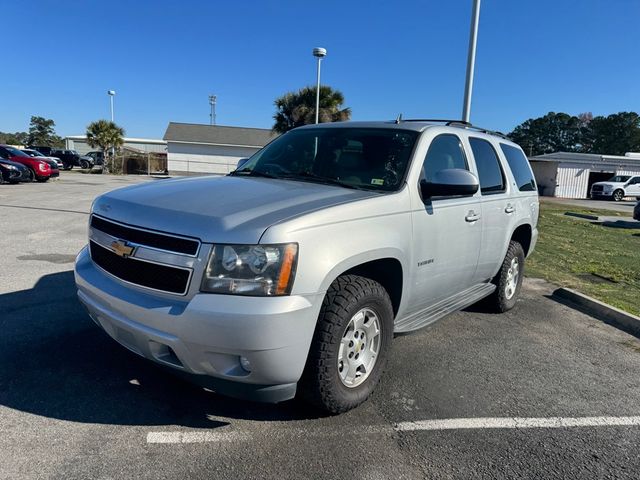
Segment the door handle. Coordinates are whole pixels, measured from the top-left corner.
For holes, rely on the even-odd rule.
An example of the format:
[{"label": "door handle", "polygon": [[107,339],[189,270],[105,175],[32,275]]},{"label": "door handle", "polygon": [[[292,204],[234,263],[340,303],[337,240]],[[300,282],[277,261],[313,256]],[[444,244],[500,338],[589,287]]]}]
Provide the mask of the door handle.
[{"label": "door handle", "polygon": [[475,213],[474,211],[469,211],[469,212],[465,217],[465,221],[470,222],[475,222],[479,220],[480,219],[480,215]]},{"label": "door handle", "polygon": [[505,213],[510,214],[515,212],[515,207],[514,207],[510,204],[508,204],[505,209]]}]

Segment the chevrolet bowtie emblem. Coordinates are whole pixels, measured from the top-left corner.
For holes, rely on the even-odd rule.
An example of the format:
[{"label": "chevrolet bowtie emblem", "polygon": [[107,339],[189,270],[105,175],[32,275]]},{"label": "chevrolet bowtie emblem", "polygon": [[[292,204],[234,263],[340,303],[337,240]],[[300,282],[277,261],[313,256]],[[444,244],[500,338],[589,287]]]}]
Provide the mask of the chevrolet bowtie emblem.
[{"label": "chevrolet bowtie emblem", "polygon": [[135,247],[130,246],[126,241],[118,240],[111,243],[111,249],[119,256],[124,258],[128,257],[132,255],[135,249]]}]

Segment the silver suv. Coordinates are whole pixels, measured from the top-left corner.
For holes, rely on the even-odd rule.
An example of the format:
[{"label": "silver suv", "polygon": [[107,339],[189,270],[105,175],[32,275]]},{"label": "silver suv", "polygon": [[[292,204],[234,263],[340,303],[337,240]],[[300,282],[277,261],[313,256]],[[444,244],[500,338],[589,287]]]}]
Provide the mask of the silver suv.
[{"label": "silver suv", "polygon": [[503,136],[459,122],[403,121],[390,122],[355,122],[314,125],[291,130],[262,149],[228,176],[175,179],[124,188],[100,196],[93,203],[89,229],[89,245],[80,252],[74,268],[78,294],[94,321],[123,346],[215,391],[239,398],[276,402],[293,398],[297,392],[313,404],[334,413],[346,411],[365,401],[379,381],[389,356],[394,333],[414,331],[483,299],[494,311],[503,312],[513,307],[521,287],[525,257],[532,252],[537,239],[538,195],[532,171],[521,149]]}]

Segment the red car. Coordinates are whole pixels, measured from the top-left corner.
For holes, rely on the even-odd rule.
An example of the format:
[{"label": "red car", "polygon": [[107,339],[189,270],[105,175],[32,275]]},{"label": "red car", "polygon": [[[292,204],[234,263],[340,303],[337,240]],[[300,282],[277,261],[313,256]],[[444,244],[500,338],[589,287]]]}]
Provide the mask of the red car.
[{"label": "red car", "polygon": [[18,149],[5,145],[0,145],[0,158],[19,163],[28,168],[31,176],[31,179],[40,182],[45,182],[50,178],[59,176],[59,170],[56,163],[54,161],[40,160],[36,157],[32,157]]}]

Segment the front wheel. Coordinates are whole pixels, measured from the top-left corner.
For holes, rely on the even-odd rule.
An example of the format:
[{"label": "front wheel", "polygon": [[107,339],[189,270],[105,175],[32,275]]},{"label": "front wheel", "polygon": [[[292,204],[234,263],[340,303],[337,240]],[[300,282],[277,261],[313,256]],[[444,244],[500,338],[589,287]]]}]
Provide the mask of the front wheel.
[{"label": "front wheel", "polygon": [[392,305],[388,293],[379,283],[367,278],[354,275],[346,275],[338,278],[330,287],[324,299],[304,372],[300,384],[300,392],[305,399],[318,407],[335,414],[347,411],[361,404],[370,396],[382,375],[389,353],[393,336],[394,317]]},{"label": "front wheel", "polygon": [[82,169],[86,169],[85,170],[90,168],[90,164],[89,162],[85,160],[81,160],[80,165]]},{"label": "front wheel", "polygon": [[616,190],[615,190],[613,194],[613,200],[617,202],[623,200],[624,196],[624,191],[620,189]]},{"label": "front wheel", "polygon": [[49,179],[49,177],[36,177],[36,181],[40,183],[44,183],[48,181]]},{"label": "front wheel", "polygon": [[492,281],[496,288],[493,294],[487,298],[487,302],[491,309],[497,312],[502,313],[507,311],[513,308],[519,295],[524,275],[524,268],[525,256],[524,251],[520,243],[515,241],[510,241],[508,249],[500,269]]}]

